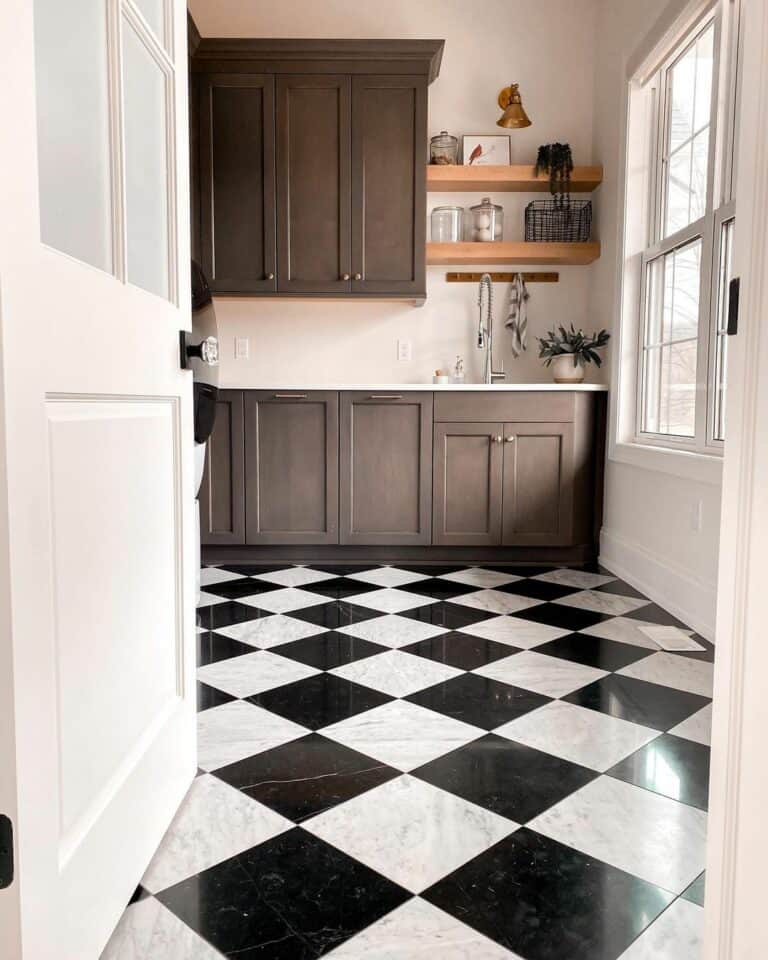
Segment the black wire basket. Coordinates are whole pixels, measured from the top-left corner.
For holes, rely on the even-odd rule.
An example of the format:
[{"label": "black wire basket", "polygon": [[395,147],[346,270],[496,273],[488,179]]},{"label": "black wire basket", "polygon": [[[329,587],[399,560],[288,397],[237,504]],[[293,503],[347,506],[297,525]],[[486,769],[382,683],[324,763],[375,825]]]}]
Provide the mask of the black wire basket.
[{"label": "black wire basket", "polygon": [[592,201],[555,200],[531,201],[525,208],[525,240],[541,242],[586,242],[590,240],[592,217]]}]

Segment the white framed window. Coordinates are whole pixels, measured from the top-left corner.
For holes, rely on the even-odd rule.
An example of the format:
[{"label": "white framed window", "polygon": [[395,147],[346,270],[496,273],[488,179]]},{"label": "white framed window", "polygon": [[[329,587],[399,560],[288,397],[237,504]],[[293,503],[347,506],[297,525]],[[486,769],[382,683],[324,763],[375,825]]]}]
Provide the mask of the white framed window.
[{"label": "white framed window", "polygon": [[[635,223],[635,273],[630,287],[637,315],[636,390],[633,441],[638,444],[708,454],[721,453],[725,437],[727,296],[734,228],[734,145],[736,137],[739,3],[735,0],[720,0],[705,6],[694,23],[656,55],[657,67],[635,84],[635,98],[643,106],[628,145],[628,153],[640,143],[649,151],[641,187],[627,185],[627,222]],[[643,208],[642,223],[628,209],[631,203]]]}]

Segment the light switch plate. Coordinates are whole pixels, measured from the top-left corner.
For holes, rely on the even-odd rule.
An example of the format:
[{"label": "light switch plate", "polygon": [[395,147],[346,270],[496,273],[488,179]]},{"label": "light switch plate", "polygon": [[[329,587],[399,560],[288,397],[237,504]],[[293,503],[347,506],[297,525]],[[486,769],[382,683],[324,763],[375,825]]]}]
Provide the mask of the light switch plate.
[{"label": "light switch plate", "polygon": [[245,337],[235,337],[235,359],[242,360],[247,360],[249,357],[249,338]]},{"label": "light switch plate", "polygon": [[403,362],[408,362],[412,360],[412,343],[408,340],[397,340],[397,351],[398,361]]}]

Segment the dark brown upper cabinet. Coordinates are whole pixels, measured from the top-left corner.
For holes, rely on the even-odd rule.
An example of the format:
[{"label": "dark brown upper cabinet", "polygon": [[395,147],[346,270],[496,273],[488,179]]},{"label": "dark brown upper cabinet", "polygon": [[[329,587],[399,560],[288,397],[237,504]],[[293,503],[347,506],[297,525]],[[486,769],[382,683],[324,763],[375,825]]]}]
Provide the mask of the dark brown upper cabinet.
[{"label": "dark brown upper cabinet", "polygon": [[351,80],[349,76],[325,76],[280,77],[277,82],[277,122],[278,292],[293,294],[349,294],[351,287],[351,144],[350,113]]},{"label": "dark brown upper cabinet", "polygon": [[268,75],[208,74],[199,83],[200,106],[200,217],[202,266],[213,292],[244,293],[267,293],[276,291],[275,141],[274,79]]},{"label": "dark brown upper cabinet", "polygon": [[191,145],[199,151],[199,164],[193,159],[193,228],[199,222],[203,265],[215,292],[272,296],[381,297],[420,300],[425,298],[427,111],[427,86],[438,74],[444,41],[422,40],[259,40],[202,38],[192,58],[193,88]]}]

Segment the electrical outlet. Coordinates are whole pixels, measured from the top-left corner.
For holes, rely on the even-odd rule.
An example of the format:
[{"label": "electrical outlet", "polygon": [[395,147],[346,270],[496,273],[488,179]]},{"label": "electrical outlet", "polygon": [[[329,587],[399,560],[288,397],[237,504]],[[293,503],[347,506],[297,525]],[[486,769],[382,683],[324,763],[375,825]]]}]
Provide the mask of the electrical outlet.
[{"label": "electrical outlet", "polygon": [[235,337],[235,359],[240,360],[247,360],[249,357],[249,337]]},{"label": "electrical outlet", "polygon": [[408,362],[412,360],[412,343],[408,340],[397,340],[397,353],[398,361],[403,362]]}]

